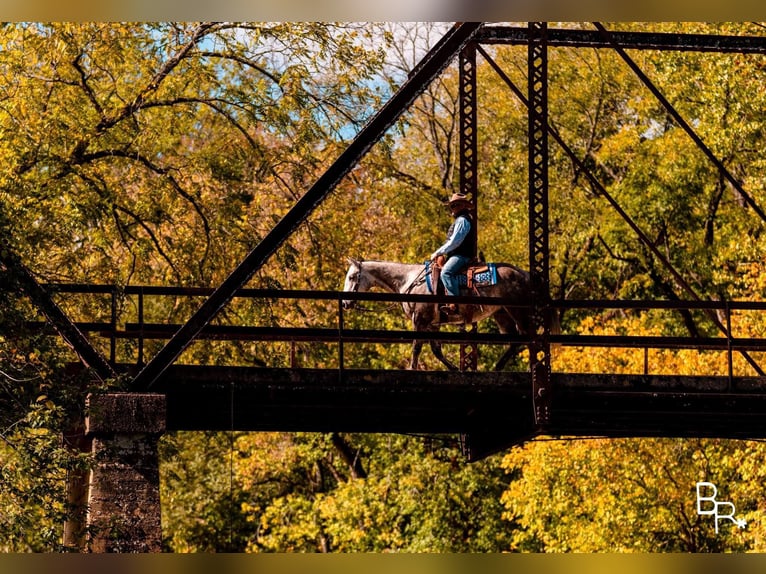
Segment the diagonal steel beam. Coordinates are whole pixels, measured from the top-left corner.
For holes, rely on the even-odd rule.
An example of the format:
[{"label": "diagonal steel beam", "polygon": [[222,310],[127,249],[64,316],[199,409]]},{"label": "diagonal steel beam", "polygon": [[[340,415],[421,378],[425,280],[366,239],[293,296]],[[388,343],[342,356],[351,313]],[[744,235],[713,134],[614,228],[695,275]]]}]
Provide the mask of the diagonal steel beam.
[{"label": "diagonal steel beam", "polygon": [[611,44],[614,49],[645,85],[672,116],[678,124],[716,167],[721,175],[731,184],[763,221],[766,221],[766,214],[745,190],[740,183],[730,172],[687,122],[635,62],[615,40],[610,32],[599,22],[593,22],[594,25],[603,36],[605,40]]},{"label": "diagonal steel beam", "polygon": [[97,350],[63,311],[53,300],[48,292],[36,279],[31,272],[22,262],[18,255],[12,252],[6,244],[0,247],[0,268],[4,267],[22,291],[27,295],[79,357],[84,364],[92,369],[100,380],[104,381],[117,376],[115,372],[102,353]]},{"label": "diagonal steel beam", "polygon": [[[649,238],[632,218],[611,195],[585,164],[575,153],[551,124],[547,123],[547,131],[577,167],[578,169],[599,192],[600,196],[604,198],[615,210],[636,234],[639,239],[663,265],[672,276],[676,282],[694,301],[704,301],[680,274],[669,260]],[[479,46],[478,51],[523,104],[529,108],[530,104],[529,100],[485,50]],[[730,336],[730,330],[720,321],[715,313],[708,309],[704,311],[709,318],[725,335]],[[761,377],[766,374],[756,361],[745,351],[739,352]]]},{"label": "diagonal steel beam", "polygon": [[205,326],[228,302],[237,290],[242,287],[276,250],[313,211],[341,180],[382,136],[427,86],[452,60],[473,37],[481,26],[481,22],[457,23],[424,57],[405,82],[384,106],[372,117],[346,149],[327,170],[234,270],[133,380],[133,386],[137,389],[149,388],[166,369],[173,363]]}]

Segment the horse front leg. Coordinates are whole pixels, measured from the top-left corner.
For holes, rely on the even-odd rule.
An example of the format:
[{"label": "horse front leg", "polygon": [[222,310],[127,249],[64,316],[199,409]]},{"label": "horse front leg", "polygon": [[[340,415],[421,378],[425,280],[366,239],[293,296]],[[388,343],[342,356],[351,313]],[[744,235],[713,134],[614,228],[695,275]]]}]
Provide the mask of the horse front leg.
[{"label": "horse front leg", "polygon": [[[445,357],[441,342],[434,340],[430,340],[430,347],[433,354],[436,358],[450,370],[459,370],[458,367]],[[421,326],[421,330],[430,333],[434,333],[439,331],[439,327],[429,323],[427,326]]]},{"label": "horse front leg", "polygon": [[424,341],[418,340],[413,341],[411,359],[409,369],[412,370],[417,370],[418,366],[419,356],[421,352]]},{"label": "horse front leg", "polygon": [[498,360],[493,369],[495,371],[499,371],[503,370],[510,359],[516,356],[520,353],[523,348],[523,345],[515,345],[511,344],[506,350],[499,360]]}]

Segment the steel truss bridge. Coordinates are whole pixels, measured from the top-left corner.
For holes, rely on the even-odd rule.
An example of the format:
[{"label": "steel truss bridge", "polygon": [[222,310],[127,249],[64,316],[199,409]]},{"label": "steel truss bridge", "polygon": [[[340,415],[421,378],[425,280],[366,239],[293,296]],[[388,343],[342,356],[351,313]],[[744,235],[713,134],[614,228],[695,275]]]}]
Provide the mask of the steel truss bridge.
[{"label": "steel truss bridge", "polygon": [[[187,429],[452,433],[462,435],[466,456],[474,460],[540,434],[583,436],[699,436],[749,438],[766,436],[766,388],[757,355],[766,350],[766,340],[737,337],[732,328],[733,314],[764,311],[765,303],[715,302],[702,300],[548,122],[548,50],[564,47],[605,49],[617,52],[759,218],[766,220],[764,212],[634,61],[626,50],[666,50],[766,54],[766,37],[611,32],[598,22],[592,31],[551,29],[543,22],[531,22],[525,27],[499,27],[467,22],[455,25],[427,54],[392,98],[373,116],[348,147],[221,284],[212,290],[134,285],[123,289],[93,285],[41,285],[10,249],[0,249],[0,262],[46,318],[46,323],[62,336],[96,377],[107,380],[121,374],[128,377],[130,390],[167,395],[167,430]],[[460,190],[477,201],[477,59],[481,56],[529,109],[529,268],[534,285],[533,330],[530,336],[450,332],[417,335],[409,331],[347,329],[340,298],[400,302],[394,295],[299,291],[271,291],[244,289],[249,280],[435,78],[453,61],[458,62],[460,78]],[[560,145],[600,195],[620,214],[684,292],[684,301],[552,301],[549,294],[548,206],[548,141]],[[559,335],[551,334],[550,311],[560,308],[691,309],[706,313],[721,334],[711,338]],[[629,375],[556,372],[550,345],[715,350],[728,354],[728,372],[707,376],[683,376],[652,372],[649,350],[643,372]],[[321,342],[337,347],[337,366],[319,369],[288,362],[280,367],[182,365],[178,359],[195,341],[203,340]],[[367,342],[409,343],[416,337],[457,345],[469,356],[460,372],[436,371],[373,370],[347,367],[345,353],[355,344]],[[337,325],[295,328],[214,324],[213,320],[233,298],[323,298],[338,305]],[[184,324],[155,324],[144,321],[143,298],[156,295],[197,296],[203,301]],[[476,372],[478,346],[515,343],[528,348],[528,371]],[[62,312],[61,299],[75,293],[112,296],[111,318],[97,323],[82,323]],[[522,92],[482,46],[499,44],[528,46],[528,86]],[[117,297],[136,297],[137,316],[131,323],[117,317]],[[733,356],[744,356],[752,369],[752,377],[733,376]],[[130,340],[136,353],[127,359],[116,353],[121,341]],[[146,361],[144,346],[162,344]]]},{"label": "steel truss bridge", "polygon": [[[440,341],[447,349],[515,345],[525,349],[534,342],[531,336],[455,330],[435,333],[349,328],[356,310],[343,310],[342,299],[378,303],[435,301],[433,296],[298,290],[239,289],[232,298],[249,302],[323,300],[338,312],[327,325],[312,327],[288,327],[215,323],[206,325],[194,340],[228,344],[281,342],[288,348],[279,366],[175,364],[164,370],[152,389],[167,396],[167,430],[378,432],[459,435],[464,452],[472,461],[540,434],[576,436],[690,436],[748,438],[764,437],[766,417],[766,389],[753,356],[766,352],[766,339],[736,336],[736,320],[741,314],[765,312],[766,302],[697,302],[582,300],[550,301],[551,308],[590,310],[617,309],[633,313],[650,310],[714,312],[728,328],[726,333],[716,337],[550,334],[548,343],[562,347],[630,349],[643,354],[643,368],[630,375],[558,372],[554,368],[549,376],[549,421],[543,426],[535,417],[532,375],[528,370],[482,371],[426,371],[365,369],[353,366],[354,347],[367,343],[409,346],[415,339]],[[145,368],[146,346],[170,340],[182,325],[147,321],[147,300],[154,298],[208,298],[213,289],[136,286],[118,289],[108,285],[46,285],[60,299],[81,295],[101,298],[106,317],[103,321],[74,323],[77,329],[99,345],[115,372],[133,378]],[[653,352],[685,349],[725,355],[723,371],[712,375],[686,376],[663,373],[653,363]],[[332,348],[332,366],[320,368],[305,363],[296,352],[296,345],[324,344]],[[736,362],[754,364],[752,377],[733,376]],[[459,300],[497,305],[502,299],[464,297]],[[117,308],[132,309],[129,317],[118,317]]]}]

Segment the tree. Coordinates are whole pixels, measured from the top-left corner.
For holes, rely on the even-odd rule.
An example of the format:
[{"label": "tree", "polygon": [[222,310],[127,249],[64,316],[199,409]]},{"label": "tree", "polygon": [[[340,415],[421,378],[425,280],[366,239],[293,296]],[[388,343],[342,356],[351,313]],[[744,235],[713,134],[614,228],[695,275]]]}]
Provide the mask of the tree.
[{"label": "tree", "polygon": [[[506,484],[496,458],[471,465],[465,463],[456,447],[438,436],[430,440],[390,435],[298,435],[272,434],[243,437],[237,444],[245,456],[239,459],[238,471],[245,483],[252,501],[243,506],[250,520],[257,525],[257,531],[247,547],[254,551],[315,551],[368,552],[372,551],[445,552],[494,551],[506,547],[508,534],[501,520],[499,495]],[[338,454],[349,447],[354,454],[355,471],[348,458]],[[252,450],[253,445],[271,443],[271,448]],[[263,458],[267,452],[278,453],[276,458]],[[339,438],[344,446],[339,448]]]},{"label": "tree", "polygon": [[[287,208],[376,106],[375,88],[367,83],[381,62],[381,46],[364,47],[371,30],[354,24],[305,23],[261,24],[197,23],[103,24],[31,23],[0,26],[0,247],[18,253],[41,281],[81,281],[122,285],[140,283],[210,285],[219,280]],[[6,281],[0,292],[0,317],[4,321],[0,345],[0,399],[3,405],[1,469],[5,550],[52,549],[68,509],[64,507],[67,468],[80,468],[86,461],[61,446],[61,434],[81,417],[87,385],[64,375],[63,365],[76,359],[55,340],[20,328],[36,314],[17,297],[18,287]],[[181,298],[147,308],[147,315],[163,321],[183,320],[195,302]],[[98,305],[67,301],[64,309],[78,320],[98,320]],[[293,269],[296,251],[288,247],[276,258]],[[275,319],[268,304],[247,313],[269,321]],[[207,361],[218,347],[196,349],[196,357]],[[120,314],[133,303],[120,300]]]},{"label": "tree", "polygon": [[[416,62],[414,57],[439,36],[436,24],[393,27],[329,23],[5,24],[0,33],[0,247],[10,246],[42,281],[215,286],[276,223]],[[163,439],[163,497],[167,549],[259,551],[736,550],[761,549],[761,445],[721,441],[652,441],[538,442],[474,465],[463,462],[452,438],[348,435],[179,433]],[[550,121],[579,158],[701,296],[760,299],[764,296],[762,225],[616,54],[606,50],[550,49]],[[455,186],[457,71],[453,65],[442,75],[251,280],[253,286],[338,290],[347,256],[420,261],[439,243],[447,216],[440,204]],[[20,330],[33,312],[11,283],[0,288],[0,391],[2,435],[0,505],[7,550],[52,549],[62,516],[64,471],[88,462],[61,448],[60,435],[80,413],[85,383],[65,379],[62,367],[74,357],[58,341]],[[550,152],[551,276],[554,296],[565,298],[671,298],[685,296],[672,275],[583,175],[581,167],[552,142]],[[762,64],[750,56],[642,52],[633,56],[759,203],[762,199]],[[482,55],[478,58],[480,247],[489,258],[527,266],[527,109]],[[714,330],[706,318],[662,313],[611,314],[580,311],[564,316],[564,329],[580,333],[673,334]],[[327,302],[232,301],[214,320],[254,325],[318,326],[337,320]],[[715,537],[690,506],[691,483],[704,479],[715,481],[750,521],[748,530]],[[183,353],[185,363],[286,365],[286,344],[203,342]],[[555,357],[557,369],[633,372],[643,368],[643,354],[567,348]],[[707,373],[726,368],[719,353],[656,353],[649,360],[656,371]],[[407,348],[372,344],[355,346],[347,355],[347,366],[403,367]],[[486,50],[523,93],[526,83],[526,48],[497,46]],[[148,303],[145,316],[155,322],[184,322],[199,301],[180,296]],[[330,346],[299,344],[296,353],[301,366],[336,367]],[[348,318],[350,324],[372,328],[404,327],[400,313],[381,310]],[[750,25],[657,24],[654,30],[748,32]],[[753,312],[734,317],[742,336],[764,334],[766,324]],[[98,304],[67,300],[65,309],[81,320],[99,320]],[[120,318],[130,313],[133,300],[118,300]],[[481,369],[495,363],[483,353]]]},{"label": "tree", "polygon": [[154,24],[28,24],[3,27],[0,71],[4,78],[0,114],[2,171],[0,177],[2,208],[14,226],[11,240],[32,268],[50,278],[100,280],[124,284],[132,279],[206,285],[231,267],[220,263],[243,252],[281,210],[293,202],[326,156],[336,153],[340,135],[351,132],[364,118],[375,95],[363,85],[379,65],[380,51],[365,50],[360,40],[367,30],[351,25],[311,24]]},{"label": "tree", "polygon": [[88,467],[89,458],[73,449],[70,443],[71,435],[84,407],[85,380],[66,371],[66,353],[61,342],[36,329],[30,329],[28,325],[31,315],[29,302],[19,295],[11,274],[0,263],[0,530],[3,534],[0,543],[0,552],[51,552],[61,549],[61,528],[72,509],[67,507],[67,476]]},{"label": "tree", "polygon": [[[761,546],[762,521],[758,515],[760,483],[755,475],[739,471],[741,464],[751,460],[762,461],[764,454],[761,446],[748,442],[693,439],[577,439],[559,442],[534,442],[505,456],[504,466],[517,477],[503,496],[508,518],[518,525],[511,548],[523,551],[573,552],[708,552],[758,550]],[[719,499],[736,502],[737,518],[743,518],[750,523],[744,531],[729,522],[722,521],[717,535],[711,518],[696,512],[696,484],[701,481],[712,482],[721,489]]]},{"label": "tree", "polygon": [[[761,551],[763,526],[761,510],[764,505],[761,468],[766,451],[762,442],[706,439],[612,439],[563,437],[559,440],[541,439],[513,449],[503,458],[503,466],[513,477],[503,497],[507,519],[517,526],[511,548],[520,551],[571,552],[682,552]],[[563,372],[641,373],[645,369],[642,349],[611,349],[566,347],[556,352],[554,368]],[[726,353],[700,350],[653,350],[648,356],[649,372],[688,375],[721,375],[728,372]],[[582,334],[612,335],[623,333],[651,336],[661,335],[666,322],[649,311],[621,317],[586,318],[577,329]],[[736,518],[747,521],[746,529],[722,520],[717,534],[713,518],[696,513],[696,483],[709,481],[719,487],[719,500],[732,501],[736,507]],[[749,314],[733,319],[739,336],[762,336],[764,320]],[[752,368],[740,357],[735,357],[734,373],[749,374]]]}]

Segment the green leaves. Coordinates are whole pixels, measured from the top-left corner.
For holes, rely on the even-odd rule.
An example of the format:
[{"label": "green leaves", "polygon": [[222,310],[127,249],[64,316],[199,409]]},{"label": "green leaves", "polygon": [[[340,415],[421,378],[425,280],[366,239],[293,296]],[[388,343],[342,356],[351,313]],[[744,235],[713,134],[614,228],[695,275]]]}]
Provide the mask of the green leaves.
[{"label": "green leaves", "polygon": [[[686,439],[573,439],[550,442],[533,442],[506,455],[502,466],[519,476],[502,496],[508,517],[520,527],[514,534],[512,548],[519,551],[560,552],[708,552],[758,550],[761,546],[762,520],[753,512],[754,500],[762,496],[762,483],[751,472],[753,461],[762,460],[762,448],[754,442]],[[697,514],[696,485],[701,480],[719,485],[722,500],[734,501],[738,515],[756,521],[745,532],[724,520],[717,535],[712,518]],[[749,470],[741,474],[738,469],[744,462]]]},{"label": "green leaves", "polygon": [[[11,24],[0,28],[0,220],[3,239],[41,279],[115,284],[216,285],[296,202],[415,63],[411,56],[439,38],[438,25],[385,26],[308,23]],[[166,543],[168,550],[328,551],[681,550],[762,550],[760,445],[705,441],[630,441],[532,444],[498,459],[467,465],[454,445],[399,436],[181,434],[164,439],[162,472]],[[606,50],[550,49],[549,120],[575,153],[701,297],[761,299],[766,290],[762,223],[615,53]],[[339,290],[347,256],[422,262],[440,241],[448,220],[440,202],[458,185],[457,68],[450,67],[251,281],[254,286]],[[33,337],[19,328],[33,314],[0,273],[0,432],[0,512],[6,550],[52,549],[62,515],[63,470],[85,464],[55,441],[81,407],[81,386],[64,378],[59,367],[72,358],[57,340]],[[675,279],[553,140],[549,146],[551,278],[555,298],[671,298],[682,294]],[[634,58],[760,206],[766,204],[763,147],[763,65],[760,56],[643,51]],[[479,244],[488,259],[528,266],[527,109],[482,58],[478,58]],[[329,345],[203,342],[188,349],[183,360],[211,364],[286,365],[293,350],[300,366],[336,368],[337,353]],[[714,538],[690,511],[689,485],[701,477],[722,482],[753,525],[747,534]],[[323,302],[232,302],[217,319],[253,325],[325,326],[336,322],[335,308]],[[572,311],[563,319],[569,332],[678,333],[707,326],[685,324],[673,315],[615,318]],[[346,352],[347,367],[395,368],[406,364],[406,346],[356,345]],[[638,368],[638,358],[575,352],[561,358],[569,369]],[[523,47],[493,46],[492,57],[523,92],[527,52]],[[182,322],[199,301],[181,298],[147,303],[146,314],[154,321]],[[749,24],[625,24],[618,28],[741,33]],[[348,317],[348,327],[406,329],[398,310]],[[663,367],[691,370],[716,367],[716,357],[656,357]],[[97,304],[71,301],[67,309],[92,319]],[[751,315],[740,318],[747,333],[763,334],[763,322]],[[480,369],[491,366],[494,350],[482,354]],[[351,452],[364,473],[347,462]]]},{"label": "green leaves", "polygon": [[[233,228],[222,207],[231,195],[263,198],[263,203],[294,201],[315,176],[318,163],[306,159],[321,156],[336,133],[370,106],[370,91],[363,84],[380,64],[381,51],[363,48],[359,38],[366,30],[351,25],[313,24],[156,24],[21,24],[4,28],[0,72],[6,80],[1,116],[0,179],[4,206],[14,217],[16,235],[46,252],[48,261],[29,261],[33,268],[67,269],[71,281],[95,274],[109,282],[126,283],[131,271],[114,262],[143,260],[148,249],[157,267],[140,266],[141,281],[209,283],[230,253],[220,243],[233,238],[246,246],[251,242],[246,228]],[[61,243],[77,245],[75,250],[56,247]]]},{"label": "green leaves", "polygon": [[[364,552],[375,551],[443,552],[488,551],[502,547],[505,529],[500,521],[499,495],[504,484],[495,459],[472,465],[463,462],[457,449],[439,445],[438,438],[430,442],[405,437],[344,435],[343,440],[352,447],[365,469],[366,478],[353,478],[330,445],[305,451],[303,447],[314,441],[302,435],[291,438],[284,435],[273,435],[270,440],[278,441],[282,461],[291,461],[290,466],[269,464],[262,460],[264,451],[255,451],[239,465],[240,475],[253,481],[252,497],[271,485],[283,484],[284,492],[266,501],[247,505],[247,510],[260,526],[257,537],[249,543],[250,550]],[[239,441],[240,446],[266,437],[247,437]]]}]

